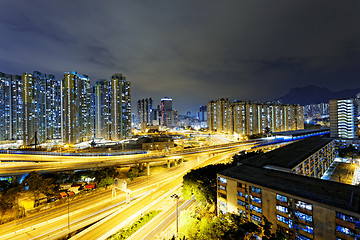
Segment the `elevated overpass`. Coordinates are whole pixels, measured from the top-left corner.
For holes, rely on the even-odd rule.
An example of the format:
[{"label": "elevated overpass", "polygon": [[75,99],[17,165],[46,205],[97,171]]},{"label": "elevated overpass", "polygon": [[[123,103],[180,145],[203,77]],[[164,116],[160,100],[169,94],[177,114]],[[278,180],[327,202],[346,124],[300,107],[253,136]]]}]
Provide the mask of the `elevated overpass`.
[{"label": "elevated overpass", "polygon": [[130,166],[141,163],[146,164],[148,176],[150,173],[150,164],[157,163],[167,163],[169,168],[171,163],[186,156],[190,157],[195,155],[204,154],[214,154],[226,152],[239,148],[239,151],[256,146],[264,142],[260,140],[253,140],[248,141],[231,143],[187,149],[179,151],[173,151],[157,153],[149,153],[145,152],[141,153],[126,155],[119,155],[109,154],[105,155],[101,154],[78,154],[66,155],[66,156],[58,154],[28,154],[28,152],[8,153],[4,153],[0,154],[0,176],[8,176],[23,175],[33,171],[45,172],[64,171],[77,170],[102,167],[121,166]]}]

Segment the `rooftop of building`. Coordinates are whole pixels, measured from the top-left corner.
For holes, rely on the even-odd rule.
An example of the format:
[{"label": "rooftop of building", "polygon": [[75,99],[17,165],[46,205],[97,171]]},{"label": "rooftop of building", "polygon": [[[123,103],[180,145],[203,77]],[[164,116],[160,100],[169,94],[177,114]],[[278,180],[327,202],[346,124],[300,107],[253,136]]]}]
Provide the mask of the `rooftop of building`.
[{"label": "rooftop of building", "polygon": [[330,128],[329,128],[325,127],[327,128],[313,129],[307,129],[297,130],[287,131],[277,132],[273,132],[272,135],[279,136],[290,136],[294,137],[299,136],[303,136],[307,135],[320,133],[330,131]]},{"label": "rooftop of building", "polygon": [[295,167],[299,164],[304,160],[325,146],[333,140],[329,138],[324,138],[319,136],[315,136],[301,140],[283,147],[276,149],[267,153],[256,156],[255,157],[243,160],[243,163],[259,167],[264,167],[268,165],[274,166],[282,168],[291,169]]},{"label": "rooftop of building", "polygon": [[272,189],[314,201],[324,204],[347,210],[358,213],[360,213],[360,188],[350,185],[310,177],[273,170],[256,167],[244,164],[231,168],[219,173],[224,176],[244,181],[268,188]]}]

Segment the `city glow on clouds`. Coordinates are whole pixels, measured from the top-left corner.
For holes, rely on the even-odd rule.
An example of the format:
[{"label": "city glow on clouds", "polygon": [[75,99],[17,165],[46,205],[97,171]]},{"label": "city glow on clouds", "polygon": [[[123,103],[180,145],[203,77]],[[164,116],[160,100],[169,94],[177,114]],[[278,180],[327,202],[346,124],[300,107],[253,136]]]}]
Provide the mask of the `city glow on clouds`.
[{"label": "city glow on clouds", "polygon": [[54,73],[58,79],[63,77],[64,72],[73,70],[89,75],[93,83],[99,79],[109,78],[113,73],[122,72],[132,83],[132,101],[151,96],[158,103],[162,97],[168,96],[174,99],[174,108],[181,112],[198,110],[198,106],[206,104],[208,100],[223,97],[258,100],[270,100],[283,95],[291,88],[312,84],[336,90],[359,87],[358,83],[360,55],[360,28],[359,1],[275,1],[228,1],[224,2],[208,1],[93,1],[74,1],[17,0],[0,2],[0,71],[15,74],[37,70],[48,73]]}]

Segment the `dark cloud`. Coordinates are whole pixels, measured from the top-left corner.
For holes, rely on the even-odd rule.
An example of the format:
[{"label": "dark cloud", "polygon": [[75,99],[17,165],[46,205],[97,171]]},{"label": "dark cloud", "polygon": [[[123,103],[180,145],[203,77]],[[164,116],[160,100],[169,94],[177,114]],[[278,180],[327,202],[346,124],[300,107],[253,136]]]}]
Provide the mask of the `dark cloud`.
[{"label": "dark cloud", "polygon": [[98,79],[108,78],[114,73],[123,72],[132,83],[132,99],[134,104],[139,98],[152,97],[157,101],[164,96],[173,97],[175,108],[183,112],[189,109],[194,112],[199,105],[206,104],[208,100],[223,97],[242,99],[269,100],[285,94],[289,88],[313,84],[336,90],[359,87],[360,29],[359,1],[316,1],[312,0],[298,1],[180,1],[127,1],[109,0],[105,1],[85,0],[73,1],[16,0],[0,2],[0,71],[20,74],[24,71],[40,70],[44,72],[55,73],[58,78],[62,78],[63,72],[75,70],[89,75],[94,83]]}]

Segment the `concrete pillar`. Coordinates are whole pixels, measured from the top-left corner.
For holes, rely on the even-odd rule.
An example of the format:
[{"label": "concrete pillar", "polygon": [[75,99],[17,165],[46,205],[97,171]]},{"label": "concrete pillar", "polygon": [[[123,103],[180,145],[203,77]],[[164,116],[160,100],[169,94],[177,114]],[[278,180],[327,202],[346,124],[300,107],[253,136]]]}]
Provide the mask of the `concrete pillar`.
[{"label": "concrete pillar", "polygon": [[170,160],[167,160],[167,168],[170,168],[171,163]]},{"label": "concrete pillar", "polygon": [[146,168],[147,176],[151,175],[150,174],[150,164],[148,163],[146,163]]}]

